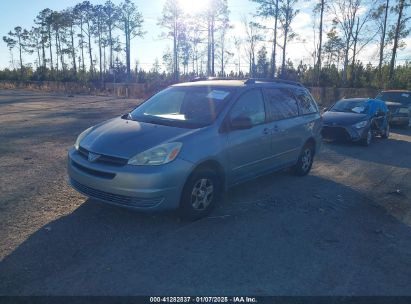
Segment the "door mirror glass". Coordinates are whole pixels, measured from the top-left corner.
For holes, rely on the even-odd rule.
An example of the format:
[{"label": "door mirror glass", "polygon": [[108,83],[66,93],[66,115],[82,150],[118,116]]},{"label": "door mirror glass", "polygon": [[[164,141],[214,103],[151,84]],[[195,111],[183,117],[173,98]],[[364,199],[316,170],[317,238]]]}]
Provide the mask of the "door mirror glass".
[{"label": "door mirror glass", "polygon": [[251,118],[249,117],[244,116],[240,116],[235,118],[230,122],[231,129],[236,130],[244,129],[248,129],[252,128],[253,124]]}]

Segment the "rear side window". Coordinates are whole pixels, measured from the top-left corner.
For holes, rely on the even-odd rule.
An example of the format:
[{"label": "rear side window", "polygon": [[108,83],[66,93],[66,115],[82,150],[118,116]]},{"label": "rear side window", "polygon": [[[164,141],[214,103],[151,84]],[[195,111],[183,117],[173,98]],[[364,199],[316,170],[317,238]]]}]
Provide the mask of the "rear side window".
[{"label": "rear side window", "polygon": [[237,118],[246,117],[251,119],[253,125],[257,125],[265,122],[265,110],[264,101],[260,90],[252,90],[243,94],[237,101],[232,108],[229,116],[231,121]]},{"label": "rear side window", "polygon": [[296,98],[297,98],[300,110],[300,114],[302,115],[315,113],[317,112],[317,108],[314,101],[308,93],[304,91],[297,91],[296,94]]},{"label": "rear side window", "polygon": [[271,120],[280,120],[298,116],[298,108],[297,101],[289,90],[285,89],[275,88],[265,90],[268,102],[269,102],[271,113]]}]

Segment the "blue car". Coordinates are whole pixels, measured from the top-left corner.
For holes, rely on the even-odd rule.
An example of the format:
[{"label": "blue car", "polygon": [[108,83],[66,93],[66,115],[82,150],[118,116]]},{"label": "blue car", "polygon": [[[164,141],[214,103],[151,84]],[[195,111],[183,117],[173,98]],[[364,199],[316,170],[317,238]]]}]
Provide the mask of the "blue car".
[{"label": "blue car", "polygon": [[385,138],[389,138],[389,112],[385,102],[377,99],[357,98],[351,98],[349,99],[342,99],[338,101],[323,114],[323,123],[322,134],[323,138],[327,140],[359,142],[365,146],[369,146],[373,137],[378,136]]}]

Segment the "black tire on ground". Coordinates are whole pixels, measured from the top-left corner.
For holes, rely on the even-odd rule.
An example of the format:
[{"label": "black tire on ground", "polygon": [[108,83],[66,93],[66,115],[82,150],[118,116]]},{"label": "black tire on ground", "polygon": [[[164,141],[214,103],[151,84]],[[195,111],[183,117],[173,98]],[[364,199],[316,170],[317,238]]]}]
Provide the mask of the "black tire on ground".
[{"label": "black tire on ground", "polygon": [[179,216],[184,220],[193,221],[207,216],[215,206],[220,196],[222,187],[221,188],[220,180],[216,172],[210,169],[199,169],[191,174],[186,183],[183,190],[179,210]]},{"label": "black tire on ground", "polygon": [[388,122],[385,129],[382,133],[381,136],[383,139],[387,139],[389,136],[390,128]]},{"label": "black tire on ground", "polygon": [[313,162],[315,153],[314,146],[312,143],[307,143],[303,148],[298,159],[297,163],[293,166],[292,170],[294,174],[300,176],[304,176],[308,174],[311,169]]},{"label": "black tire on ground", "polygon": [[360,143],[364,146],[368,146],[370,145],[372,141],[372,137],[373,137],[371,129],[370,128],[367,132],[366,137],[362,139]]}]

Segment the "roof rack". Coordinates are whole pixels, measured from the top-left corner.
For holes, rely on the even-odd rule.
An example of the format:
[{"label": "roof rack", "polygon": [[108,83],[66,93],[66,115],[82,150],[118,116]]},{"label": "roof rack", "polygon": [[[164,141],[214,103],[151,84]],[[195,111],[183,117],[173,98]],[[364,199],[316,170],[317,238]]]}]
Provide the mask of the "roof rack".
[{"label": "roof rack", "polygon": [[207,77],[197,77],[190,80],[190,82],[205,81],[222,80],[244,80],[242,79],[235,78],[223,77],[209,77],[205,76]]},{"label": "roof rack", "polygon": [[197,77],[190,80],[190,82],[204,81],[223,80],[233,80],[244,81],[244,84],[248,85],[251,84],[255,84],[256,82],[275,83],[281,83],[293,85],[303,87],[301,83],[293,81],[280,79],[278,78],[252,78],[244,79],[225,77],[210,77],[206,76],[204,77]]},{"label": "roof rack", "polygon": [[271,79],[263,78],[249,78],[243,83],[248,84],[254,84],[257,82],[276,83],[283,83],[303,87],[303,85],[301,83],[293,81],[286,80],[275,78]]}]

